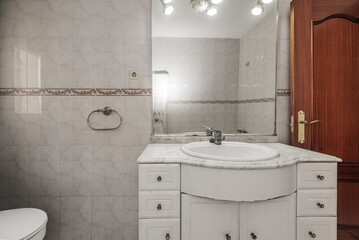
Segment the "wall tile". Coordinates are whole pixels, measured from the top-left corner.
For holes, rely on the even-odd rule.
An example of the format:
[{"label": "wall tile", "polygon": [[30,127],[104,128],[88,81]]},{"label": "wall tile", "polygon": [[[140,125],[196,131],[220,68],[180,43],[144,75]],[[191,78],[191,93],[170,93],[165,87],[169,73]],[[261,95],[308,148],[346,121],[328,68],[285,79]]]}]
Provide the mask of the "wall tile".
[{"label": "wall tile", "polygon": [[0,147],[0,196],[26,196],[26,187],[24,183],[26,180],[26,165],[27,147],[14,147],[8,146],[10,147]]},{"label": "wall tile", "polygon": [[278,141],[285,144],[290,144],[290,97],[277,97],[277,114],[276,119],[277,123]]},{"label": "wall tile", "polygon": [[125,197],[124,200],[124,240],[137,240],[139,239],[138,232],[138,198],[136,197]]},{"label": "wall tile", "polygon": [[121,171],[123,164],[123,156],[122,158],[123,151],[123,147],[94,147],[93,150],[92,175],[92,196],[106,197],[113,196],[123,196],[124,190],[124,184],[121,177]]},{"label": "wall tile", "polygon": [[91,198],[85,197],[61,197],[60,200],[60,240],[74,240],[91,239]]},{"label": "wall tile", "polygon": [[278,59],[277,72],[277,89],[289,89],[290,87],[290,41],[288,40],[280,40],[279,43]]},{"label": "wall tile", "polygon": [[0,200],[0,211],[4,210],[8,210],[18,208],[26,208],[27,206],[27,197],[1,197]]},{"label": "wall tile", "polygon": [[139,146],[148,145],[151,134],[151,111],[152,97],[134,97],[131,96],[123,98],[123,124],[120,131],[122,142],[124,146]]},{"label": "wall tile", "polygon": [[124,192],[123,196],[129,197],[132,196],[138,196],[138,165],[137,160],[140,155],[144,149],[146,147],[144,146],[135,146],[131,147],[129,146],[125,146],[124,148],[123,146],[123,151],[122,162],[123,160],[121,171],[120,169],[121,174],[122,182],[124,186],[123,190]]},{"label": "wall tile", "polygon": [[59,196],[59,147],[29,147],[28,152],[27,171],[26,184],[28,191],[28,196]]},{"label": "wall tile", "polygon": [[92,240],[114,240],[112,239],[122,240],[124,236],[123,229],[123,198],[93,198],[92,209]]},{"label": "wall tile", "polygon": [[47,232],[45,239],[46,240],[58,240],[59,238],[59,197],[29,197],[28,200],[28,205],[27,207],[40,209],[46,212],[48,217],[48,220],[46,228]]},{"label": "wall tile", "polygon": [[34,99],[33,102],[39,101],[40,112],[31,113],[27,114],[27,120],[26,137],[28,146],[57,146],[60,144],[60,140],[59,136],[61,132],[60,124],[62,116],[61,107],[61,97],[38,97],[34,96],[32,97],[28,97],[28,100]]},{"label": "wall tile", "polygon": [[91,170],[92,148],[90,147],[62,147],[60,155],[60,196],[91,196]]}]

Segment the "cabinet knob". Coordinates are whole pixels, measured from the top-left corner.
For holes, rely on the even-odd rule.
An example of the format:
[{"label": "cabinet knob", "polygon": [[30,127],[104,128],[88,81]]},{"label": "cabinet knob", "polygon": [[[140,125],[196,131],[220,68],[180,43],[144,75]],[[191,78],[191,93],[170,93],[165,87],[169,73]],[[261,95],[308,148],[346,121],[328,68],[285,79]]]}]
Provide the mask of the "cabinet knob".
[{"label": "cabinet knob", "polygon": [[226,238],[226,240],[231,240],[231,236],[227,233],[225,236]]},{"label": "cabinet knob", "polygon": [[325,207],[325,205],[319,202],[317,204],[318,207],[323,208]]},{"label": "cabinet knob", "polygon": [[312,238],[316,238],[316,234],[311,231],[308,232],[308,233]]},{"label": "cabinet knob", "polygon": [[168,240],[170,240],[170,234],[168,233],[166,233],[165,239]]},{"label": "cabinet knob", "polygon": [[158,176],[157,179],[158,182],[161,182],[162,178],[161,176]]},{"label": "cabinet knob", "polygon": [[157,210],[161,210],[162,208],[161,204],[158,204],[157,206]]},{"label": "cabinet knob", "polygon": [[257,236],[253,233],[249,234],[251,235],[252,239],[257,239]]},{"label": "cabinet knob", "polygon": [[324,180],[325,178],[325,177],[321,175],[317,175],[317,178],[320,180]]}]

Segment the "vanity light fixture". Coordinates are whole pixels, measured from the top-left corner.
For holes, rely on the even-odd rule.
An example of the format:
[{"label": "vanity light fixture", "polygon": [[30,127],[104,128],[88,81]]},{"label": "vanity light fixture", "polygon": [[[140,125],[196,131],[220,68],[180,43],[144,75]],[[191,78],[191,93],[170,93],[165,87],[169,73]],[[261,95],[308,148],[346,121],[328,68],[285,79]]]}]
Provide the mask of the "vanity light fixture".
[{"label": "vanity light fixture", "polygon": [[262,14],[264,10],[263,4],[261,0],[258,0],[256,4],[252,9],[251,12],[253,15],[257,16]]},{"label": "vanity light fixture", "polygon": [[274,1],[272,0],[263,0],[261,1],[265,4],[268,4]]},{"label": "vanity light fixture", "polygon": [[211,6],[207,9],[207,15],[212,16],[216,15],[218,11],[217,7],[213,5]]}]

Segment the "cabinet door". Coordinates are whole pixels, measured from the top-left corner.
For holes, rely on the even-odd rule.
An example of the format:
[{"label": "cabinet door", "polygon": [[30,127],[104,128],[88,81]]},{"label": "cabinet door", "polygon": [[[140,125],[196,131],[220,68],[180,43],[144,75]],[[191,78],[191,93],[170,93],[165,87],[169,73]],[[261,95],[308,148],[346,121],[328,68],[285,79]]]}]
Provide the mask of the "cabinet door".
[{"label": "cabinet door", "polygon": [[191,196],[191,195],[182,194],[182,240],[197,240],[201,239],[210,240],[225,240],[230,239],[235,240],[239,239],[239,204],[237,203],[223,201],[213,200]]},{"label": "cabinet door", "polygon": [[276,240],[280,239],[291,240],[295,240],[296,236],[295,227],[296,229],[296,195],[294,194],[289,196],[272,200],[249,203],[240,203],[240,240],[247,240],[255,239],[259,240]]}]

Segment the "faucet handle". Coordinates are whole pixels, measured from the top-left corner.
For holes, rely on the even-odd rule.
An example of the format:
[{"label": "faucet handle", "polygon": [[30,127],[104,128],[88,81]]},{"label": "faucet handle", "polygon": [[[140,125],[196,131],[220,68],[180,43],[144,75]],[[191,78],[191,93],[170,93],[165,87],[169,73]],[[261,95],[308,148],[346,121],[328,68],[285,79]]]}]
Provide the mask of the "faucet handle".
[{"label": "faucet handle", "polygon": [[205,128],[205,132],[207,136],[212,136],[214,130],[210,127],[206,126],[203,125],[202,128]]}]

